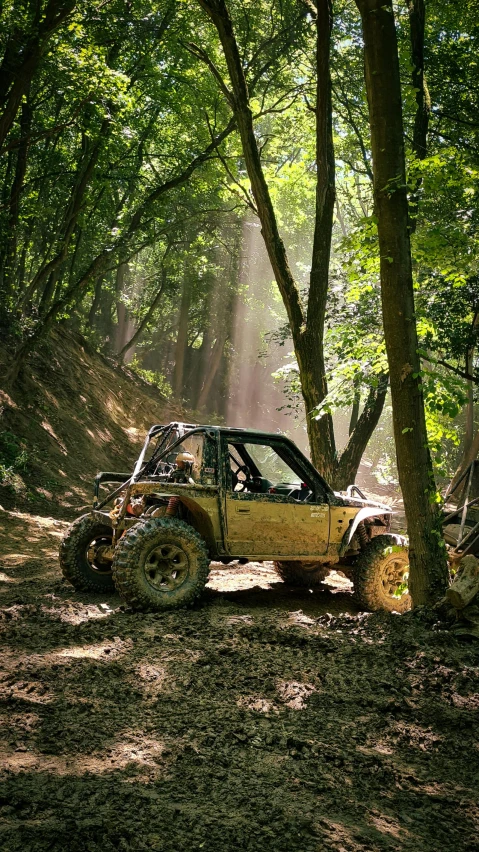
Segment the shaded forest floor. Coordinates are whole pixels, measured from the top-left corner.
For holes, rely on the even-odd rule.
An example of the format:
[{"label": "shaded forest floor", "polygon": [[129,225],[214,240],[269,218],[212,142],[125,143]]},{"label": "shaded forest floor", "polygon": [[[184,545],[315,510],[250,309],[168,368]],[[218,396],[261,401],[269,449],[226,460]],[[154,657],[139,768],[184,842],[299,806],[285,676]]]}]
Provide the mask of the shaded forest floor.
[{"label": "shaded forest floor", "polygon": [[360,614],[345,584],[313,593],[292,591],[279,581],[270,563],[213,568],[206,595],[194,610],[160,615],[127,612],[118,597],[78,594],[60,578],[56,554],[65,521],[2,510],[0,609],[4,654],[1,681],[1,751],[0,848],[25,852],[100,852],[135,850],[229,852],[233,850],[371,852],[378,850],[476,850],[479,825],[478,785],[479,781],[479,662],[476,645],[462,644],[448,633],[436,631],[416,615],[389,616]]}]

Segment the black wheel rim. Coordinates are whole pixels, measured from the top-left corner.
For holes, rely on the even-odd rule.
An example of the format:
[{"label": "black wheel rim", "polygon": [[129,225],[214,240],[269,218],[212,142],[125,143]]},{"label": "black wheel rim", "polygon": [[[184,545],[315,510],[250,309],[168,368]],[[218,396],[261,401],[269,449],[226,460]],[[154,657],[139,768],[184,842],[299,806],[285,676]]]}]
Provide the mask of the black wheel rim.
[{"label": "black wheel rim", "polygon": [[176,591],[187,579],[189,572],[189,561],[188,556],[180,545],[169,543],[164,543],[153,548],[148,554],[145,560],[144,567],[145,576],[150,586],[160,593],[168,593]]}]

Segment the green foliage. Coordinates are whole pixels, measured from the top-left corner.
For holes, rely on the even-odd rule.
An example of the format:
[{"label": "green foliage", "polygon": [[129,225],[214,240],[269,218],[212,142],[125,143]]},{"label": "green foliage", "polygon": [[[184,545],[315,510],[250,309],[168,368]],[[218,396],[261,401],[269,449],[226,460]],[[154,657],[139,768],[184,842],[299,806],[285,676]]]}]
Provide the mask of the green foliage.
[{"label": "green foliage", "polygon": [[13,433],[7,430],[4,430],[0,432],[0,483],[4,485],[9,486],[17,490],[21,484],[21,480],[18,474],[27,473],[30,459],[27,450]]},{"label": "green foliage", "polygon": [[172,394],[172,390],[171,386],[164,376],[161,373],[150,370],[142,369],[138,358],[135,356],[128,366],[130,370],[147,382],[157,388],[165,398],[170,398]]}]

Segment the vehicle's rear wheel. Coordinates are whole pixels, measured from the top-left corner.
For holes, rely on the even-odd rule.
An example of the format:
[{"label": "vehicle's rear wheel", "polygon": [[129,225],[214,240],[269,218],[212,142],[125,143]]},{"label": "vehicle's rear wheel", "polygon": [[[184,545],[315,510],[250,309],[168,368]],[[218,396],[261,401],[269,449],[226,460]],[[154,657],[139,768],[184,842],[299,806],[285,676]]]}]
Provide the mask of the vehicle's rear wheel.
[{"label": "vehicle's rear wheel", "polygon": [[209,559],[205,544],[200,535],[185,522],[168,518],[152,518],[136,525],[121,538],[116,548],[113,563],[113,579],[118,592],[132,608],[158,611],[185,606],[192,603],[202,592],[207,580],[209,568]]},{"label": "vehicle's rear wheel", "polygon": [[330,567],[316,562],[292,561],[276,561],[274,564],[276,571],[287,585],[306,588],[311,588],[319,586],[329,573]]},{"label": "vehicle's rear wheel", "polygon": [[411,600],[408,590],[409,559],[407,547],[399,544],[394,536],[388,535],[379,535],[372,540],[358,558],[355,567],[354,582],[355,596],[360,606],[370,611],[383,610],[402,613],[408,611],[411,607]]},{"label": "vehicle's rear wheel", "polygon": [[75,521],[68,530],[61,543],[59,558],[63,576],[79,591],[88,591],[109,592],[115,589],[112,576],[112,545],[113,531],[111,527],[102,523],[88,515],[84,515]]}]

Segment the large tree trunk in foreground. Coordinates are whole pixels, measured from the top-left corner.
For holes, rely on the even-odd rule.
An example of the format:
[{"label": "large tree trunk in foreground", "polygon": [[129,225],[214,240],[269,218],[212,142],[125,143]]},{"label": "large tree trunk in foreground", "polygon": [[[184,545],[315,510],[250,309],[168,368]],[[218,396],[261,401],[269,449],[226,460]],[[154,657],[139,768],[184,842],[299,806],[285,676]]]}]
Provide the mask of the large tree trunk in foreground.
[{"label": "large tree trunk in foreground", "polygon": [[378,223],[383,321],[390,376],[394,431],[400,484],[403,492],[410,544],[410,564],[409,587],[414,605],[430,604],[443,594],[447,583],[446,557],[439,524],[439,515],[434,499],[435,487],[428,447],[420,372],[414,303],[408,217],[400,78],[395,25],[391,0],[355,0],[361,15],[365,47],[365,75],[369,109],[373,161],[375,206]]}]

